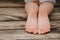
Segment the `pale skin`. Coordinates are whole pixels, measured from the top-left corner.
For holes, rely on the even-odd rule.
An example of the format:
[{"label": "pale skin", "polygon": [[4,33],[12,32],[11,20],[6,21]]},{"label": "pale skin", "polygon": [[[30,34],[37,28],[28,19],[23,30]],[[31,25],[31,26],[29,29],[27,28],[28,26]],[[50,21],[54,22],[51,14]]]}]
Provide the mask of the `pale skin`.
[{"label": "pale skin", "polygon": [[[53,11],[54,7],[53,3],[49,2],[43,2],[42,4],[40,1],[38,6],[38,1],[35,2],[27,2],[25,6],[26,13],[28,14],[27,22],[26,23],[25,28],[27,32],[31,33],[32,32],[34,34],[38,34],[36,33],[41,34],[43,34],[49,32],[50,32],[50,28],[51,28],[50,22],[48,16],[48,14],[49,16],[52,11]],[[47,5],[48,5],[48,6],[47,7]]]}]

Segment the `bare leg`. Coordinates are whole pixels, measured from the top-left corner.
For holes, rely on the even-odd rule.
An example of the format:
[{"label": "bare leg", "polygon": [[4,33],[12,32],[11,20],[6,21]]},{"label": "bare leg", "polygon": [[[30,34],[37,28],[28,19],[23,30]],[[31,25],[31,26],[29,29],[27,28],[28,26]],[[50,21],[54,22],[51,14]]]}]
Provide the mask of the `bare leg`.
[{"label": "bare leg", "polygon": [[51,2],[43,2],[45,3],[41,3],[39,7],[39,11],[38,18],[38,34],[42,34],[46,33],[50,31],[50,26],[51,28],[50,23],[48,16],[53,10],[54,6]]},{"label": "bare leg", "polygon": [[28,15],[27,21],[25,27],[26,31],[30,33],[31,32],[35,34],[37,33],[37,16],[38,8],[38,4],[35,2],[27,2],[25,6],[25,9]]}]

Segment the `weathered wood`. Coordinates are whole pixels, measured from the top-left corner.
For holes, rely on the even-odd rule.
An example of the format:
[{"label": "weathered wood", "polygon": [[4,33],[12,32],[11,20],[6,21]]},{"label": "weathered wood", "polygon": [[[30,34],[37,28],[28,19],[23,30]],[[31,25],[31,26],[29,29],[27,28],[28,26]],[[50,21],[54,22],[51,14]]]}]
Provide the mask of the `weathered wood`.
[{"label": "weathered wood", "polygon": [[28,17],[27,16],[25,13],[24,8],[6,8],[8,9],[4,8],[0,8],[0,21],[9,20],[24,20]]},{"label": "weathered wood", "polygon": [[[52,31],[49,34],[45,34],[45,35],[33,35],[33,34],[28,34],[27,32],[25,32],[25,30],[22,30],[22,29],[25,29],[25,23],[26,23],[27,16],[26,14],[24,8],[21,8],[21,7],[24,7],[24,3],[21,3],[21,2],[19,3],[17,2],[0,1],[0,40],[60,40],[60,8],[56,8],[55,11],[53,14],[51,14],[51,16],[50,16],[50,20],[56,20],[56,21],[51,21],[51,25],[53,26],[51,28],[52,28]],[[58,22],[57,20],[59,20]],[[15,21],[14,20],[15,20]],[[21,29],[21,30],[20,30]]]},{"label": "weathered wood", "polygon": [[3,29],[24,29],[24,28],[26,21],[15,21],[13,22],[0,22],[0,30]]},{"label": "weathered wood", "polygon": [[60,13],[54,13],[50,15],[50,20],[55,21],[59,21],[60,19]]},{"label": "weathered wood", "polygon": [[[2,30],[9,29],[22,29],[20,30],[25,29],[25,27],[26,21],[11,21],[13,22],[9,21],[11,22],[0,22],[0,30],[4,29]],[[51,21],[51,22],[52,27],[50,28],[60,29],[60,21]]]},{"label": "weathered wood", "polygon": [[50,21],[51,23],[51,27],[54,28],[60,28],[60,21]]},{"label": "weathered wood", "polygon": [[[26,21],[27,17],[26,13],[25,12],[24,8],[8,8],[6,9],[6,8],[0,8],[0,29],[24,29],[24,27],[23,27],[25,25],[25,22],[24,21]],[[51,16],[50,16],[50,20],[56,20],[56,21],[53,21],[52,24],[53,27],[60,27],[60,22],[59,21],[60,21],[60,8],[55,8],[55,12],[51,14]],[[59,20],[58,22],[57,20]],[[21,22],[22,20],[23,22]],[[21,24],[22,23],[22,25]],[[14,21],[15,20],[15,21]],[[20,21],[20,22],[19,22]],[[57,21],[57,22],[56,22]]]},{"label": "weathered wood", "polygon": [[19,40],[17,39],[22,40],[35,40],[33,39],[38,40],[44,40],[47,39],[45,40],[52,39],[50,40],[55,39],[60,39],[60,34],[56,32],[54,34],[53,32],[43,35],[36,35],[30,34],[26,32],[23,30],[1,30],[0,33],[0,39],[4,40],[8,40],[6,39],[11,40]]},{"label": "weathered wood", "polygon": [[[24,7],[25,3],[24,4],[24,0],[0,0],[0,8],[15,8]],[[55,5],[56,6],[60,6],[60,1],[58,0]]]},{"label": "weathered wood", "polygon": [[56,5],[59,6],[60,6],[60,0],[56,0]]},{"label": "weathered wood", "polygon": [[17,2],[13,1],[9,2],[11,1],[0,1],[0,8],[15,8],[16,6],[16,8],[20,7],[24,7],[24,2],[19,2],[15,1]]},{"label": "weathered wood", "polygon": [[[4,8],[0,8],[0,21],[6,21],[10,20],[8,21],[17,20],[26,20],[27,16],[27,14],[25,12],[24,8],[6,8],[8,9]],[[60,20],[60,8],[55,8],[55,9],[54,13],[51,14],[50,19],[53,20]]]}]

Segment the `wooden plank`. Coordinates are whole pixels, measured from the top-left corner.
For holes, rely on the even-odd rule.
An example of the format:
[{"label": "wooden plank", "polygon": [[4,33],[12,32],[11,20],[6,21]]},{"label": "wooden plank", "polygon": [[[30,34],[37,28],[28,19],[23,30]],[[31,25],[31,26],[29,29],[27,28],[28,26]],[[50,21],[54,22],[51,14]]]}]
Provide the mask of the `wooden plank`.
[{"label": "wooden plank", "polygon": [[11,40],[35,40],[33,39],[38,40],[44,40],[47,39],[45,40],[51,39],[49,40],[56,39],[60,39],[60,34],[55,32],[56,33],[52,32],[44,35],[38,35],[30,34],[26,32],[23,30],[1,30],[0,33],[0,39],[4,40],[8,40],[6,39]]},{"label": "wooden plank", "polygon": [[60,5],[60,0],[56,0],[56,5]]},{"label": "wooden plank", "polygon": [[24,29],[24,28],[26,21],[15,21],[13,22],[0,22],[0,30],[3,29]]},{"label": "wooden plank", "polygon": [[0,8],[13,8],[17,7],[15,8],[20,7],[24,7],[24,2],[19,2],[15,1],[17,2],[13,1],[0,1]]},{"label": "wooden plank", "polygon": [[[20,20],[18,21],[22,20],[26,20],[27,18],[27,14],[25,12],[24,8],[6,8],[8,9],[4,8],[0,8],[0,22],[3,21],[11,21],[15,20],[13,21]],[[50,16],[50,20],[60,20],[60,6],[59,8],[55,8],[54,14],[53,12]]]},{"label": "wooden plank", "polygon": [[27,16],[25,13],[24,8],[6,8],[8,9],[4,8],[0,8],[0,21],[9,20],[26,20]]},{"label": "wooden plank", "polygon": [[[17,8],[26,6],[25,5],[24,0],[0,0],[0,8],[15,8],[16,7]],[[58,0],[57,1],[55,5],[56,6],[60,6],[60,1]]]},{"label": "wooden plank", "polygon": [[53,21],[59,21],[60,19],[60,13],[53,13],[55,14],[50,15],[50,20]]},{"label": "wooden plank", "polygon": [[[0,30],[11,29],[22,29],[20,30],[25,29],[25,27],[26,21],[12,21],[8,22],[0,22]],[[58,29],[60,29],[60,21],[51,21],[51,26],[52,24],[51,28]]]},{"label": "wooden plank", "polygon": [[60,20],[60,7],[56,8],[55,8],[53,13],[51,14],[50,15],[50,20]]},{"label": "wooden plank", "polygon": [[51,23],[51,28],[57,28],[55,29],[60,28],[60,21],[50,21]]},{"label": "wooden plank", "polygon": [[50,20],[60,20],[60,7],[56,8],[55,8],[53,13],[51,14],[50,15]]},{"label": "wooden plank", "polygon": [[60,7],[60,0],[56,0],[55,7]]}]

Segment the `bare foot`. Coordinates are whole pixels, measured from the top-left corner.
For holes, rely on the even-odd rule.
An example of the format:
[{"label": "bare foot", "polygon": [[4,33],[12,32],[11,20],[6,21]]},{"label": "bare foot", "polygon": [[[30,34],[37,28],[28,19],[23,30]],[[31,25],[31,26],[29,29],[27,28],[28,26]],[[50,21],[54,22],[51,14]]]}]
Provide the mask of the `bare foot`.
[{"label": "bare foot", "polygon": [[[31,33],[37,34],[37,15],[35,13],[35,16],[32,12],[32,14],[29,14],[28,17],[25,27],[26,31],[30,33],[33,32]],[[29,17],[29,15],[30,15],[30,16]],[[32,15],[34,16],[31,16]]]},{"label": "bare foot", "polygon": [[49,20],[48,15],[43,14],[39,14],[38,17],[38,34],[43,34],[49,32],[50,32],[50,24]]}]

